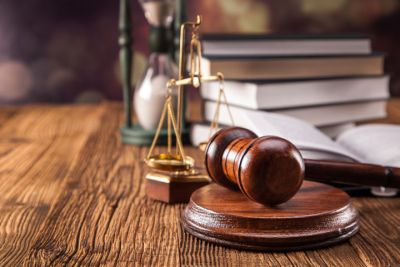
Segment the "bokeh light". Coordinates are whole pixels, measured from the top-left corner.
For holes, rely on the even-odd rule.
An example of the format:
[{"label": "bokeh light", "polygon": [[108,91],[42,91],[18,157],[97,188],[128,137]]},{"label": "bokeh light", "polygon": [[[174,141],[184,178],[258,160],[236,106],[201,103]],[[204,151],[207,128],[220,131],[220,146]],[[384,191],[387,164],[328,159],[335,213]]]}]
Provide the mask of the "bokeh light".
[{"label": "bokeh light", "polygon": [[[39,0],[27,0],[23,1],[0,1],[0,103],[58,102],[120,100],[122,96],[119,74],[118,53],[118,22],[119,2],[115,1]],[[400,95],[400,26],[400,2],[396,0],[336,0],[330,1],[308,0],[229,0],[204,0],[200,1],[186,0],[187,17],[192,20],[197,13],[203,15],[202,32],[225,33],[288,33],[292,34],[315,33],[362,33],[372,35],[374,49],[386,53],[386,71],[392,75],[391,91],[393,95]],[[148,40],[149,28],[138,1],[132,0],[134,52],[133,85],[139,80],[145,67],[149,53]]]}]

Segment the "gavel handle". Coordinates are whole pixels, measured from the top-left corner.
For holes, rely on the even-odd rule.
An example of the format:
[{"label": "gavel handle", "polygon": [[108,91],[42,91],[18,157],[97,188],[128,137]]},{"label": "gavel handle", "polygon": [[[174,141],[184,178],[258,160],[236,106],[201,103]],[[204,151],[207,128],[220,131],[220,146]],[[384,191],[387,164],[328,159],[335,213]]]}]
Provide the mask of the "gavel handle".
[{"label": "gavel handle", "polygon": [[350,184],[354,184],[372,186],[380,186],[392,188],[400,188],[400,168],[390,167],[386,167],[378,165],[353,163],[319,160],[315,160],[305,159],[305,179],[310,180],[326,182],[336,182]]}]

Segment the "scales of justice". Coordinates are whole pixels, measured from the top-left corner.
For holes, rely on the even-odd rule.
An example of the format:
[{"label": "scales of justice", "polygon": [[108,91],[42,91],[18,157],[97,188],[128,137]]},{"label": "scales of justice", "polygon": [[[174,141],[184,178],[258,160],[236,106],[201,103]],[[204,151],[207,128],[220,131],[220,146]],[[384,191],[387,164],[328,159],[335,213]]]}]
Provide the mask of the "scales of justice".
[{"label": "scales of justice", "polygon": [[[181,25],[180,30],[179,71],[179,80],[171,79],[166,85],[166,98],[159,122],[152,143],[145,161],[146,164],[152,171],[146,175],[146,189],[148,197],[168,203],[188,202],[192,192],[210,182],[209,176],[203,173],[196,168],[194,159],[186,154],[182,142],[181,133],[183,117],[184,86],[190,85],[196,88],[200,87],[203,82],[219,82],[219,88],[217,106],[213,120],[210,126],[210,136],[218,127],[218,117],[221,104],[225,104],[233,124],[233,118],[230,112],[224,91],[223,80],[224,82],[223,73],[218,73],[213,76],[203,76],[201,72],[201,59],[202,53],[201,44],[198,36],[198,32],[201,22],[201,16],[198,15],[195,22],[186,22]],[[167,152],[163,153],[155,154],[155,149],[161,130],[166,125],[167,129]],[[189,46],[188,64],[185,64],[186,33],[191,30],[191,38]],[[173,94],[173,90],[177,90],[177,112],[174,111]],[[188,76],[185,78],[185,72],[186,65],[188,68]],[[200,149],[204,148],[206,142],[200,146]]]}]

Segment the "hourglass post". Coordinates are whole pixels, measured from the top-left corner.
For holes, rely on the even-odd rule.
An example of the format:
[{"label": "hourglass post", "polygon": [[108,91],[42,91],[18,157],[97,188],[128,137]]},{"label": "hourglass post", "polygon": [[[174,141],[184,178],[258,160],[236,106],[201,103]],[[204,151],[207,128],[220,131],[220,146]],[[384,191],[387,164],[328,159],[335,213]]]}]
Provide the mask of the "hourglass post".
[{"label": "hourglass post", "polygon": [[120,47],[120,64],[122,80],[123,96],[124,101],[125,121],[125,127],[128,128],[132,127],[132,105],[130,100],[132,99],[131,73],[132,67],[132,46],[133,40],[131,32],[132,25],[131,20],[131,13],[129,0],[120,0],[120,7],[119,30],[120,34],[118,42]]}]

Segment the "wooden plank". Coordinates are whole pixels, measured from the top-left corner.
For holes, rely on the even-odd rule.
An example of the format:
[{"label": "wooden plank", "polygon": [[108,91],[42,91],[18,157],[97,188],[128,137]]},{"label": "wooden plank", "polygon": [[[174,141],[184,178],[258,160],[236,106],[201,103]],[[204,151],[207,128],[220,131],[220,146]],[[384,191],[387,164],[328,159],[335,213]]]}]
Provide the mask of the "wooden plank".
[{"label": "wooden plank", "polygon": [[[364,197],[352,198],[360,213],[361,231],[349,241],[329,248],[314,250],[284,253],[258,253],[226,248],[202,241],[184,232],[179,221],[185,205],[168,205],[150,200],[144,194],[143,178],[147,170],[142,161],[148,150],[144,148],[125,146],[120,143],[118,129],[122,122],[122,108],[119,104],[108,103],[97,106],[74,106],[60,107],[38,106],[8,109],[7,114],[0,112],[0,161],[0,266],[94,265],[115,266],[289,266],[386,266],[400,264],[400,198],[381,199]],[[196,148],[187,147],[187,153],[194,156],[198,165],[202,166],[203,156]],[[158,151],[166,149],[157,147]]]},{"label": "wooden plank", "polygon": [[[29,247],[32,240],[36,235],[38,229],[59,192],[68,169],[76,163],[75,155],[87,137],[87,133],[93,130],[98,124],[95,119],[100,109],[91,107],[82,107],[74,109],[60,107],[56,109],[47,107],[41,108],[30,108],[22,109],[4,124],[0,131],[0,170],[0,266],[18,266]],[[75,119],[81,117],[80,121]]]},{"label": "wooden plank", "polygon": [[0,117],[0,127],[4,126],[7,120],[8,120],[14,115],[17,113],[17,108],[13,107],[3,107],[1,108]]},{"label": "wooden plank", "polygon": [[60,196],[56,204],[45,221],[31,250],[25,259],[25,265],[45,265],[72,264],[83,265],[112,264],[116,262],[130,265],[134,263],[147,266],[162,265],[175,265],[179,260],[176,234],[178,225],[176,218],[176,207],[154,202],[145,197],[142,180],[144,175],[143,160],[145,153],[143,149],[125,146],[120,143],[117,128],[119,124],[120,111],[112,109],[101,117],[101,124],[108,127],[102,127],[88,139],[79,155],[78,164],[67,177],[67,187]]},{"label": "wooden plank", "polygon": [[360,234],[356,236],[350,241],[362,260],[369,266],[392,266],[400,264],[400,228],[399,224],[400,218],[400,198],[364,198],[355,198],[354,201],[356,207],[359,211],[361,220],[361,225]]}]

